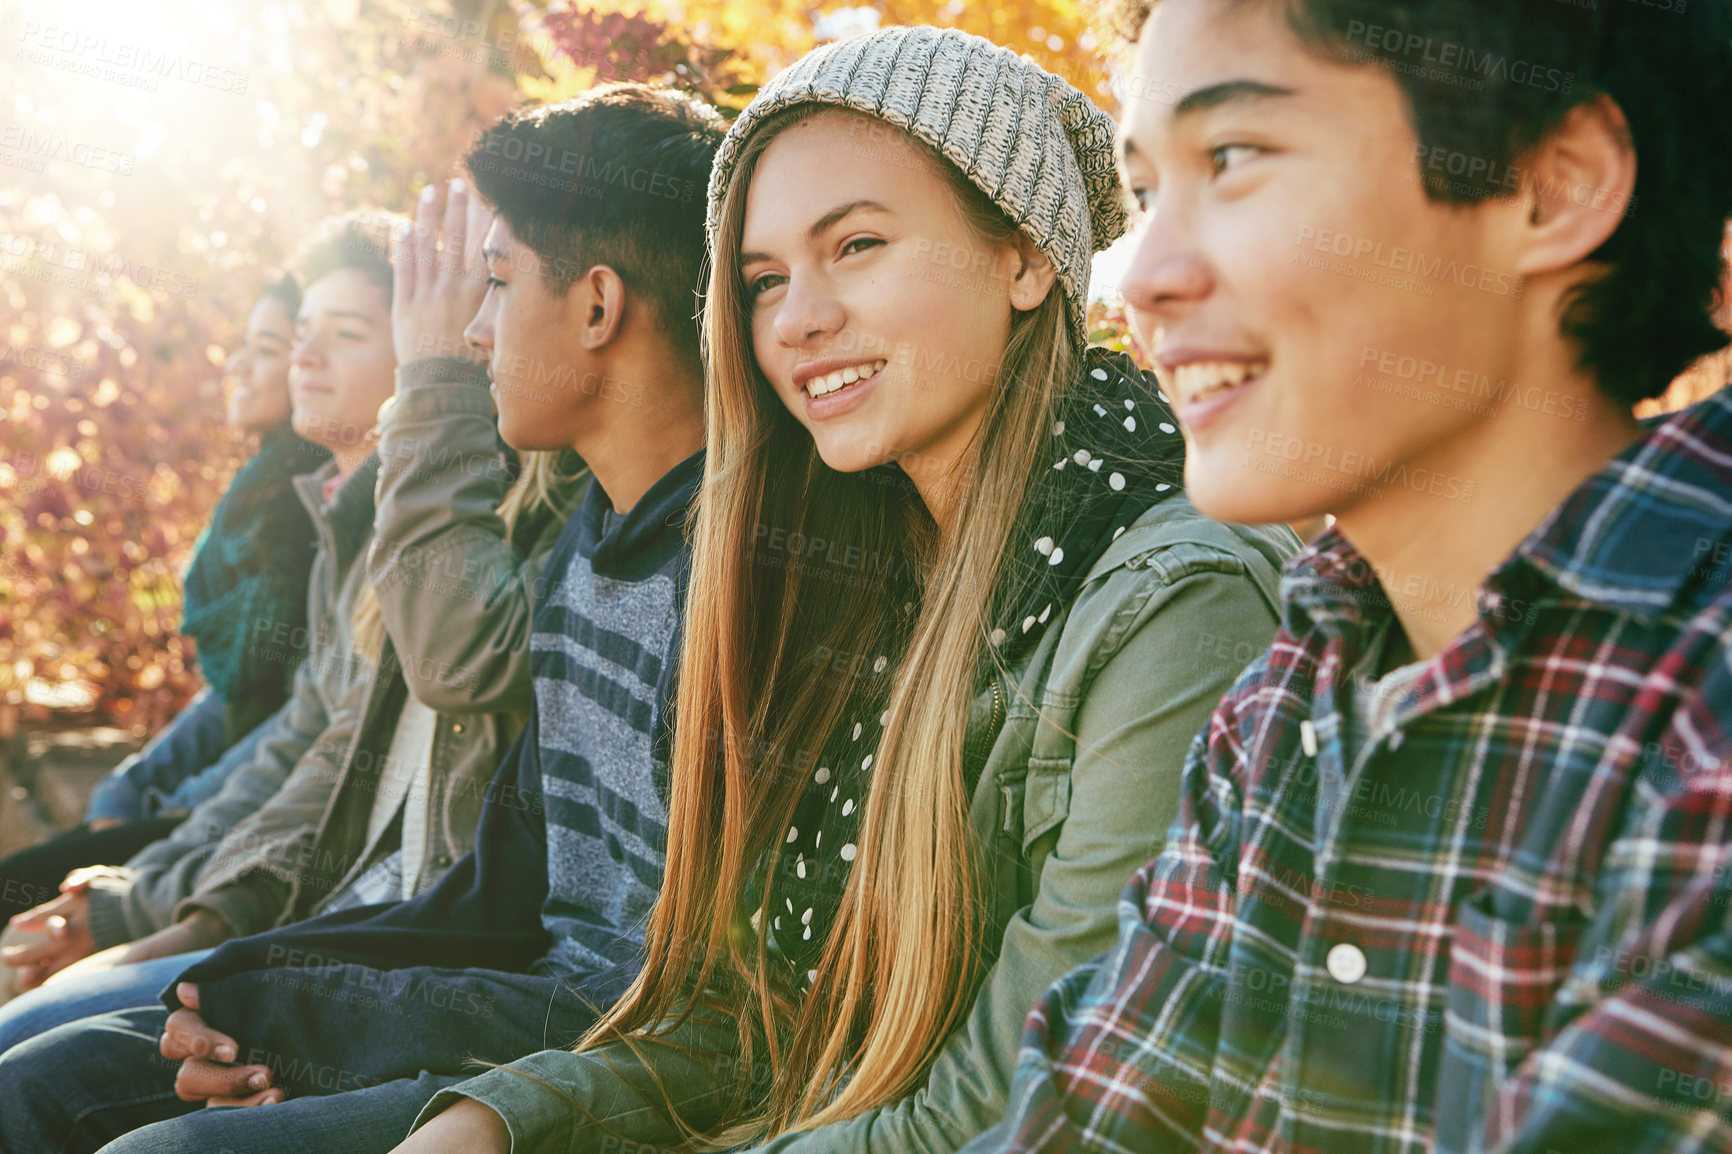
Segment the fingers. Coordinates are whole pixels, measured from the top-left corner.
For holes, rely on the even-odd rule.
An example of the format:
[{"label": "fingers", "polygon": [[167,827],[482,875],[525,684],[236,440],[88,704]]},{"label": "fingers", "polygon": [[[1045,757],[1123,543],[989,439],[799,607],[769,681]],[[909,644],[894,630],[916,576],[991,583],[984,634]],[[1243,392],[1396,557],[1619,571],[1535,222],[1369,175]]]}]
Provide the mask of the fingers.
[{"label": "fingers", "polygon": [[215,1098],[230,1099],[246,1099],[270,1088],[271,1076],[268,1068],[262,1065],[232,1066],[197,1058],[189,1058],[182,1062],[175,1079],[175,1094],[183,1101],[204,1101]]},{"label": "fingers", "polygon": [[48,929],[50,920],[59,918],[63,927],[65,913],[73,908],[74,900],[70,894],[62,895],[13,917],[10,922],[14,929],[21,931],[36,931]]},{"label": "fingers", "polygon": [[18,968],[37,967],[52,958],[60,950],[60,944],[50,938],[24,944],[8,947],[0,951],[0,961],[9,966]]},{"label": "fingers", "polygon": [[20,991],[28,991],[41,987],[56,970],[50,963],[38,963],[21,968],[15,980],[16,988]]},{"label": "fingers", "polygon": [[393,314],[402,315],[413,301],[417,256],[416,232],[413,223],[406,221],[399,228],[393,265]]},{"label": "fingers", "polygon": [[465,182],[459,177],[449,183],[444,216],[441,265],[443,273],[454,278],[460,278],[467,273],[466,255],[468,195]]},{"label": "fingers", "polygon": [[188,1009],[174,1011],[168,1018],[160,1045],[160,1050],[164,1057],[171,1059],[213,1059],[218,1062],[233,1062],[238,1055],[238,1045],[235,1040],[209,1026],[196,1012]]},{"label": "fingers", "polygon": [[438,187],[434,184],[429,184],[422,189],[417,205],[414,231],[417,242],[417,250],[414,271],[414,294],[419,297],[431,292],[437,276],[437,244],[438,240],[437,211]]},{"label": "fingers", "polygon": [[176,996],[183,1006],[196,1012],[200,1009],[199,994],[197,984],[189,982],[181,982],[176,985]]},{"label": "fingers", "polygon": [[62,894],[72,895],[81,893],[88,889],[91,881],[105,873],[104,867],[97,866],[79,868],[69,872],[59,887]]}]

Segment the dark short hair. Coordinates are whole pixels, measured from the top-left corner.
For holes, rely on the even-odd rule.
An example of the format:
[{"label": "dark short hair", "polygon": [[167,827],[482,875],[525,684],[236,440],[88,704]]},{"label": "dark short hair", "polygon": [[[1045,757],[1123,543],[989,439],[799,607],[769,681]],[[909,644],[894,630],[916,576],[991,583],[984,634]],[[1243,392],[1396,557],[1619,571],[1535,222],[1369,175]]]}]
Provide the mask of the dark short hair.
[{"label": "dark short hair", "polygon": [[707,183],[714,156],[726,132],[726,123],[712,107],[678,90],[630,83],[602,86],[560,103],[512,114],[481,134],[464,161],[475,187],[521,242],[537,255],[547,290],[564,292],[592,266],[612,267],[631,292],[650,304],[670,336],[695,357],[699,346],[698,315],[704,266]]},{"label": "dark short hair", "polygon": [[394,294],[391,237],[406,219],[394,213],[354,211],[324,220],[301,246],[291,264],[302,285],[309,287],[330,274],[345,269],[357,270],[381,288],[388,303]]},{"label": "dark short hair", "polygon": [[292,273],[282,272],[267,277],[259,293],[259,299],[268,299],[277,301],[285,307],[292,319],[297,315],[302,298],[301,286]]},{"label": "dark short hair", "polygon": [[[1403,90],[1424,155],[1471,159],[1461,175],[1422,181],[1428,198],[1438,203],[1469,204],[1508,193],[1507,175],[1521,156],[1557,129],[1570,111],[1605,94],[1626,117],[1638,160],[1632,208],[1592,259],[1608,271],[1582,285],[1564,302],[1559,331],[1574,344],[1578,368],[1593,375],[1603,393],[1624,404],[1655,396],[1696,359],[1732,343],[1712,318],[1720,302],[1723,230],[1732,206],[1732,23],[1727,0],[1410,0],[1281,0],[1289,25],[1306,45],[1329,59],[1381,65]],[[1098,14],[1106,29],[1134,42],[1157,0],[1104,0]],[[1270,0],[1222,0],[1231,6]]]}]

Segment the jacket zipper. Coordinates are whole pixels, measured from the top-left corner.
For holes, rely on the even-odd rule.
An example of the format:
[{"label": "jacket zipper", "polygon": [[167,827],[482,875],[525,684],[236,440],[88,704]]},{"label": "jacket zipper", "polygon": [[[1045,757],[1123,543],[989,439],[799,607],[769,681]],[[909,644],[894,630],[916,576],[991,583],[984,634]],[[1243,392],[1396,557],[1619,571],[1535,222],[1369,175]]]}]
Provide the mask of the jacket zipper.
[{"label": "jacket zipper", "polygon": [[1001,723],[1005,710],[1002,698],[1001,675],[995,672],[992,680],[993,706],[992,719],[989,725],[988,733],[995,736]]}]

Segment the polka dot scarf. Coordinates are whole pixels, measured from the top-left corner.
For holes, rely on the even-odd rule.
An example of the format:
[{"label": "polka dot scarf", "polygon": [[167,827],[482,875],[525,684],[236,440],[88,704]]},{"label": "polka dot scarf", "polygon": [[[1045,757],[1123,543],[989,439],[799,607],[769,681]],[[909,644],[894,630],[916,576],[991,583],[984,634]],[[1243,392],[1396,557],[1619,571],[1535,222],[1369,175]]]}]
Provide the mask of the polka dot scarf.
[{"label": "polka dot scarf", "polygon": [[[1111,543],[1148,508],[1181,490],[1184,443],[1151,375],[1141,372],[1127,356],[1090,348],[1079,381],[1052,430],[1048,452],[1018,519],[1000,588],[992,603],[990,641],[999,664],[1012,665],[1031,647],[1079,589],[1085,576]],[[861,817],[895,671],[895,653],[863,658],[854,701],[811,772],[777,857],[770,937],[804,984],[811,980],[857,853]],[[897,608],[906,637],[918,607],[905,598]]]}]

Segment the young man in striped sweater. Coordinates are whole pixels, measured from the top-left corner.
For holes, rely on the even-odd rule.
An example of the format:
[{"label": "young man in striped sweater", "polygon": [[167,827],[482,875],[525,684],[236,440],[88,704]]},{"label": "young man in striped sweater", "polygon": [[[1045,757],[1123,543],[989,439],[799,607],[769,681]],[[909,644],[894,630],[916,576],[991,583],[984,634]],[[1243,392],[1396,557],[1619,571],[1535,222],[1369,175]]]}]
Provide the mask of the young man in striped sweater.
[{"label": "young man in striped sweater", "polygon": [[[711,108],[668,91],[625,84],[510,118],[482,135],[467,160],[478,193],[497,212],[483,249],[490,291],[473,319],[429,301],[415,318],[429,353],[452,352],[464,339],[488,352],[502,436],[519,449],[575,448],[595,479],[552,555],[531,643],[536,711],[491,786],[474,851],[421,899],[337,913],[231,943],[185,973],[158,1005],[82,1021],[38,1037],[0,1062],[0,1149],[92,1149],[126,1134],[111,1150],[385,1151],[398,1144],[433,1091],[472,1072],[471,1059],[498,1062],[573,1042],[630,981],[638,963],[642,919],[659,890],[666,844],[665,769],[686,560],[682,523],[702,470],[703,392],[695,319],[704,246],[702,189],[725,126]],[[426,259],[461,262],[466,193],[458,188],[445,208],[447,252]],[[422,202],[420,228],[432,232],[433,204]],[[258,1107],[203,1111],[206,1104]]]}]

